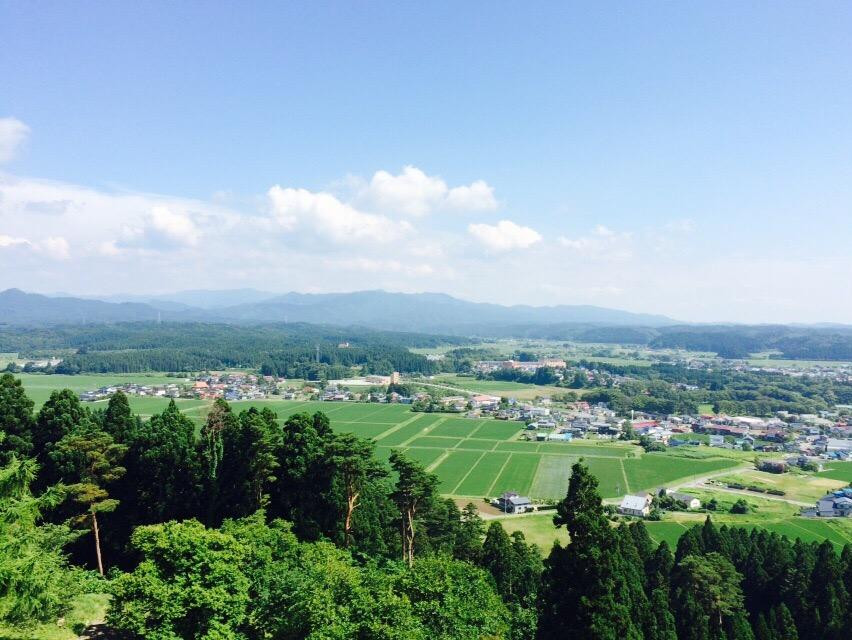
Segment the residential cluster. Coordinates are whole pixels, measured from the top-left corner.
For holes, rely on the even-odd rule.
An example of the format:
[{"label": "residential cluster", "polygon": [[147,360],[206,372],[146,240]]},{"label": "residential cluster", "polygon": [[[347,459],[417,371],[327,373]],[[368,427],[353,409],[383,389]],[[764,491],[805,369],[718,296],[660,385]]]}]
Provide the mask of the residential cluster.
[{"label": "residential cluster", "polygon": [[220,398],[231,401],[263,399],[271,396],[286,397],[286,381],[270,376],[260,376],[248,373],[237,372],[233,373],[206,374],[190,379],[182,379],[176,378],[174,382],[147,385],[136,382],[101,387],[97,390],[87,391],[80,394],[81,401],[95,401],[107,399],[112,394],[119,390],[129,395],[170,398],[205,399],[209,400]]}]

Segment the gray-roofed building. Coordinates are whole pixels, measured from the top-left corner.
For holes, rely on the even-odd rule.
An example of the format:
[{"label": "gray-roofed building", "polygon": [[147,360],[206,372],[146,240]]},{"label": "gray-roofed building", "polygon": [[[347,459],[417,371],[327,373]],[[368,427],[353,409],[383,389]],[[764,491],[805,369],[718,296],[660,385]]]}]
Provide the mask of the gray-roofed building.
[{"label": "gray-roofed building", "polygon": [[533,510],[533,506],[529,497],[521,496],[514,492],[504,492],[496,501],[496,505],[502,510],[507,513],[523,513]]},{"label": "gray-roofed building", "polygon": [[640,517],[647,517],[650,512],[650,506],[652,499],[652,494],[647,494],[643,496],[637,495],[628,495],[624,497],[618,511],[624,515],[628,515]]}]

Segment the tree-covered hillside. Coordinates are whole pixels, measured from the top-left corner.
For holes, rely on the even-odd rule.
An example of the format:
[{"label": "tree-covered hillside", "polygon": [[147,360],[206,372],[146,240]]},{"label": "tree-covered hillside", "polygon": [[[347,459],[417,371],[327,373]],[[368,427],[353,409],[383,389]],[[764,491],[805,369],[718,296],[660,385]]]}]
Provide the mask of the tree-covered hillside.
[{"label": "tree-covered hillside", "polygon": [[238,367],[260,368],[267,374],[316,378],[319,371],[329,367],[338,368],[328,373],[345,373],[349,366],[363,366],[367,372],[386,374],[392,371],[431,373],[436,367],[423,356],[411,353],[408,347],[428,347],[440,344],[469,342],[455,337],[341,328],[301,324],[269,325],[250,327],[203,323],[123,323],[111,325],[68,326],[36,329],[0,329],[0,352],[17,352],[23,357],[62,354],[63,363],[48,372],[67,373],[125,373],[147,371],[192,371]]}]

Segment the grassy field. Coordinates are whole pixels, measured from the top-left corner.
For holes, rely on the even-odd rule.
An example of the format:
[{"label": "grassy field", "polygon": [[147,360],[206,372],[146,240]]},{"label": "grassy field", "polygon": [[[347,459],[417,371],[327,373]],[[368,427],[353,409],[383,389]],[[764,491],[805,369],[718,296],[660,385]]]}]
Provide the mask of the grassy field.
[{"label": "grassy field", "polygon": [[767,489],[773,488],[785,491],[785,498],[806,502],[815,502],[830,491],[846,486],[846,482],[828,477],[823,474],[813,474],[798,472],[790,472],[782,474],[773,474],[752,469],[716,478],[718,482],[734,482],[749,486],[755,486]]},{"label": "grassy field", "polygon": [[848,484],[852,484],[852,462],[834,462],[826,464],[824,471],[817,474],[819,477],[832,479],[844,482]]},{"label": "grassy field", "polygon": [[511,397],[520,400],[531,400],[539,396],[543,397],[558,394],[563,394],[568,390],[560,387],[541,385],[534,385],[508,381],[477,380],[476,378],[451,374],[447,374],[434,377],[429,383],[443,385],[470,392],[499,396]]},{"label": "grassy field", "polygon": [[[136,383],[147,385],[165,384],[185,381],[185,379],[171,377],[161,374],[114,374],[92,375],[59,375],[25,374],[15,374],[22,382],[28,395],[35,403],[37,409],[46,401],[53,390],[67,388],[79,393],[117,384]],[[150,400],[160,402],[164,408],[168,401],[158,398],[139,398],[139,400]]]}]

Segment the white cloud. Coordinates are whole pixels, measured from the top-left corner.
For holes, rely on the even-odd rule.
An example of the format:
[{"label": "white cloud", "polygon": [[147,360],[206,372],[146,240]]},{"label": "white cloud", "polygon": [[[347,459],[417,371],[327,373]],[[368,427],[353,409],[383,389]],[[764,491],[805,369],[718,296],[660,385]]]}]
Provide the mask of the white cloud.
[{"label": "white cloud", "polygon": [[196,246],[201,234],[193,220],[186,214],[174,211],[167,206],[155,206],[151,211],[147,220],[148,225],[145,233],[156,241],[179,246]]},{"label": "white cloud", "polygon": [[410,277],[427,277],[436,273],[436,269],[432,265],[425,263],[411,263],[407,261],[394,259],[377,259],[365,257],[358,257],[345,259],[330,259],[325,261],[325,266],[335,269],[351,271],[359,271],[374,274],[388,273],[393,274],[400,274]]},{"label": "white cloud", "polygon": [[283,188],[277,185],[268,191],[274,217],[283,230],[290,232],[302,227],[307,227],[318,235],[328,238],[337,243],[349,243],[367,241],[385,243],[397,239],[412,228],[407,222],[395,222],[385,216],[363,212],[325,192],[312,192],[306,189]]},{"label": "white cloud", "polygon": [[496,225],[480,224],[470,224],[467,229],[471,235],[488,248],[495,251],[503,251],[528,248],[542,240],[542,236],[532,228],[519,225],[509,220],[501,220]]},{"label": "white cloud", "polygon": [[117,256],[121,254],[121,250],[117,247],[116,241],[105,241],[99,244],[98,251],[102,256],[112,257]]},{"label": "white cloud", "polygon": [[31,245],[30,241],[24,238],[5,235],[0,234],[0,249],[5,248],[15,247],[22,246],[29,246]]},{"label": "white cloud", "polygon": [[493,188],[482,180],[478,180],[467,186],[462,186],[451,188],[447,195],[446,203],[448,208],[461,211],[489,211],[497,209],[498,204],[493,194]]},{"label": "white cloud", "polygon": [[393,212],[401,215],[414,216],[421,216],[430,212],[438,206],[447,193],[447,186],[441,178],[427,176],[423,171],[412,166],[405,166],[401,174],[395,176],[386,171],[381,170],[376,172],[370,182],[366,196],[381,210]]},{"label": "white cloud", "polygon": [[444,180],[436,176],[430,176],[416,167],[409,165],[404,167],[400,175],[393,175],[387,171],[380,170],[375,173],[369,183],[362,185],[357,194],[357,200],[369,207],[389,214],[413,217],[420,217],[439,210],[456,211],[488,211],[495,210],[498,204],[493,194],[493,189],[484,180],[478,180],[470,184],[449,188]]},{"label": "white cloud", "polygon": [[23,237],[19,237],[0,234],[0,249],[12,249],[17,248],[24,249],[37,255],[44,255],[50,258],[58,260],[65,260],[70,258],[70,246],[68,242],[64,237],[58,236],[51,236],[39,241],[33,241]]},{"label": "white cloud", "polygon": [[58,236],[52,236],[47,238],[39,244],[40,251],[52,258],[58,260],[66,260],[70,258],[70,247],[68,242],[64,237]]},{"label": "white cloud", "polygon": [[11,117],[0,118],[0,163],[4,163],[10,161],[15,155],[19,147],[27,137],[30,131],[29,127],[18,119]]},{"label": "white cloud", "polygon": [[633,256],[633,235],[628,232],[617,232],[601,224],[595,226],[588,235],[571,238],[561,235],[557,239],[558,244],[574,253],[581,255],[586,258],[599,259],[603,261],[612,260],[626,260]]}]

